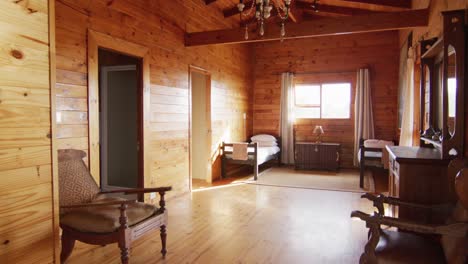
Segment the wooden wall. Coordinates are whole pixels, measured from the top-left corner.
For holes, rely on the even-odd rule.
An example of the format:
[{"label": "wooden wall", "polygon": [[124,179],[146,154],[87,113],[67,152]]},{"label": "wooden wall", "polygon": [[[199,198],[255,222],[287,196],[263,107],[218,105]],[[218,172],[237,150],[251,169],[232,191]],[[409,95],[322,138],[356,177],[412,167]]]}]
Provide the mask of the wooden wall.
[{"label": "wooden wall", "polygon": [[[346,35],[295,40],[289,40],[282,43],[276,42],[261,43],[254,46],[255,62],[254,113],[254,133],[269,133],[278,134],[280,123],[280,72],[293,72],[298,73],[298,78],[303,78],[303,73],[309,73],[310,78],[329,75],[325,73],[341,73],[346,74],[355,72],[362,67],[368,67],[371,71],[371,81],[376,138],[393,140],[396,134],[399,49],[398,32],[384,32]],[[316,140],[312,133],[315,125],[323,125],[325,132],[323,141],[342,143],[342,152],[341,167],[352,167],[354,124],[348,120],[332,120],[298,119],[296,127],[298,141],[305,140]]]},{"label": "wooden wall", "polygon": [[49,9],[53,15],[53,4],[46,0],[36,0],[34,1],[0,1],[0,202],[0,263],[52,263],[58,247],[58,225],[55,212],[54,195],[54,185],[52,160],[51,123],[51,81],[49,56],[53,49],[53,38],[49,40]]},{"label": "wooden wall", "polygon": [[[184,48],[184,32],[188,32],[223,28],[235,26],[234,20],[225,20],[220,11],[200,0],[113,0],[56,0],[57,42],[57,98],[58,142],[59,148],[76,148],[88,151],[87,80],[87,30],[90,29],[145,46],[150,49],[151,109],[151,150],[152,161],[151,175],[145,179],[145,187],[172,185],[174,189],[171,196],[189,191],[189,88],[188,79],[189,65],[198,66],[210,72],[212,77],[212,117],[213,153],[222,140],[242,140],[252,132],[252,102],[251,98],[252,84],[250,49],[244,45]],[[214,157],[213,173],[215,177],[220,176],[219,161]],[[243,120],[243,113],[247,113],[247,120]]]}]

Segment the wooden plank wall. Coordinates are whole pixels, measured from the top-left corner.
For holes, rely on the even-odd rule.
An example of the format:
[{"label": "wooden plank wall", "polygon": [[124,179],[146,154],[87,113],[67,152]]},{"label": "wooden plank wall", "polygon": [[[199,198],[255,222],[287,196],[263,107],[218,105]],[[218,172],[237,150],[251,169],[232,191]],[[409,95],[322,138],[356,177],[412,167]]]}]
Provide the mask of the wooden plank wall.
[{"label": "wooden plank wall", "polygon": [[[441,36],[443,26],[441,12],[447,10],[467,9],[468,4],[468,0],[435,1],[425,0],[412,0],[412,5],[414,9],[422,8],[426,8],[430,4],[429,26],[424,28],[418,28],[413,30],[413,43],[415,43],[422,38],[427,39]],[[465,122],[465,157],[468,157],[468,122]],[[401,30],[400,33],[400,45],[402,45],[408,36],[410,30]],[[465,93],[465,115],[468,115],[468,93]],[[414,86],[419,88],[419,85]]]},{"label": "wooden plank wall", "polygon": [[[243,140],[252,132],[252,71],[250,49],[245,45],[184,48],[184,32],[188,32],[223,28],[235,26],[234,20],[224,19],[221,12],[199,0],[160,0],[113,0],[57,0],[57,98],[58,142],[59,148],[69,148],[88,149],[87,83],[87,30],[91,29],[150,48],[151,66],[151,136],[152,162],[151,177],[145,180],[145,187],[172,185],[174,189],[172,196],[189,191],[189,148],[188,144],[189,124],[189,89],[188,78],[189,65],[200,67],[210,72],[212,77],[212,117],[213,153],[222,140]],[[218,159],[215,155],[213,173],[216,178],[220,175]],[[247,120],[243,120],[243,113],[247,113]]]},{"label": "wooden plank wall", "polygon": [[[351,73],[362,67],[368,67],[371,71],[371,81],[376,138],[393,140],[396,133],[398,73],[399,48],[398,43],[398,32],[390,31],[389,32],[369,33],[315,38],[256,44],[254,47],[255,59],[254,114],[254,133],[267,133],[278,134],[280,123],[280,99],[281,89],[280,85],[282,72],[308,73],[312,76],[324,76],[328,73]],[[342,120],[329,120],[299,119],[296,126],[297,132],[296,140],[316,140],[312,132],[315,125],[323,125],[325,132],[323,140],[327,142],[342,143],[342,152],[341,167],[352,167],[353,140],[354,128],[353,122]]]},{"label": "wooden plank wall", "polygon": [[58,227],[54,213],[54,195],[51,148],[51,114],[50,63],[49,56],[53,49],[53,40],[49,40],[49,7],[53,15],[53,1],[50,6],[48,0],[16,1],[0,1],[0,198],[2,202],[0,208],[0,263],[50,263],[54,262],[55,246],[58,236]]}]

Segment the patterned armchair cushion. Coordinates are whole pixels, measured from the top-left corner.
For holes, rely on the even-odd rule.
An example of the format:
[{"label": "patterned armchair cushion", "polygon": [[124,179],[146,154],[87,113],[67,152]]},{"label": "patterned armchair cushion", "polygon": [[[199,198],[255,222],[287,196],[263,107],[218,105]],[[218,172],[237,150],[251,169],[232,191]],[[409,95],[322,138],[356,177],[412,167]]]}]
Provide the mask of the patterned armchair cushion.
[{"label": "patterned armchair cushion", "polygon": [[[60,221],[61,224],[82,232],[103,233],[108,233],[116,231],[120,226],[119,220],[120,214],[119,205],[114,205],[112,206],[93,207],[78,209],[73,209],[62,215]],[[126,210],[129,226],[133,226],[157,213],[157,207],[153,205],[138,202],[138,203],[129,204]],[[123,200],[125,200],[120,198],[106,198],[92,201],[98,203]]]},{"label": "patterned armchair cushion", "polygon": [[75,204],[89,203],[95,198],[96,198],[100,190],[98,186],[90,174],[85,164],[82,159],[86,156],[85,152],[80,150],[59,150],[58,152],[59,190],[59,202],[60,206],[65,206]]}]

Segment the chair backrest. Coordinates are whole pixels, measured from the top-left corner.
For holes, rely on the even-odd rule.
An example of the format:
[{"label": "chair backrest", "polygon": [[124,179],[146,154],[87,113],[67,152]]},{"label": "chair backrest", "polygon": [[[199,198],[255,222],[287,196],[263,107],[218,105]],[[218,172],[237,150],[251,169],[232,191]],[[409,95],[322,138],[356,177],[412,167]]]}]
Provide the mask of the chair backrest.
[{"label": "chair backrest", "polygon": [[58,163],[59,185],[59,202],[60,206],[76,204],[88,203],[96,197],[100,191],[99,187],[89,172],[83,160],[86,155],[84,151],[72,149],[65,150],[58,150]]},{"label": "chair backrest", "polygon": [[[455,175],[455,190],[458,200],[457,204],[451,216],[447,222],[450,223],[468,223],[468,164],[467,160],[461,159],[455,159],[450,164],[448,170],[449,176]],[[468,245],[468,238],[448,236],[447,234],[442,237],[442,244],[447,262],[448,263],[464,264],[467,260],[467,251],[466,245]]]}]

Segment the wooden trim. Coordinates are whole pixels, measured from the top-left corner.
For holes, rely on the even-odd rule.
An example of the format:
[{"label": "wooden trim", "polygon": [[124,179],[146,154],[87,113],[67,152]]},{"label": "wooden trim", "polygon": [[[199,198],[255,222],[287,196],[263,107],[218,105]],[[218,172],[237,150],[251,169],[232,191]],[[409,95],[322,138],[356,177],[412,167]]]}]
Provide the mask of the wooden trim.
[{"label": "wooden trim", "polygon": [[407,8],[411,8],[411,0],[343,0],[349,2],[363,3],[377,5],[389,6],[394,7]]},{"label": "wooden trim", "polygon": [[[341,17],[343,18],[327,18],[311,21],[305,21],[301,23],[291,24],[287,25],[287,34],[284,39],[306,38],[332,35],[358,33],[382,31],[394,30],[407,28],[427,26],[428,24],[429,13],[428,9],[419,9],[399,12],[370,14],[368,15]],[[254,28],[250,29],[252,38],[244,40],[244,28],[187,33],[185,37],[185,46],[195,46],[215,44],[227,44],[257,42],[280,40],[280,28],[272,25],[262,38],[257,35]]]},{"label": "wooden trim", "polygon": [[143,186],[150,181],[151,167],[151,154],[149,138],[150,134],[150,63],[149,50],[147,47],[132,43],[125,40],[113,37],[108,35],[88,29],[88,78],[89,130],[89,163],[90,171],[98,184],[100,179],[99,128],[99,86],[98,55],[98,48],[100,47],[112,50],[142,59],[142,107],[143,142],[142,146],[143,158]]},{"label": "wooden trim", "polygon": [[52,223],[54,247],[53,251],[54,253],[54,263],[60,263],[60,238],[59,215],[59,200],[58,167],[58,159],[56,130],[56,90],[55,86],[56,80],[56,43],[55,38],[56,34],[55,29],[56,29],[55,20],[55,1],[48,1],[49,21],[48,20],[49,28],[49,63],[50,71],[49,69],[50,95],[51,127],[50,133],[51,143],[51,156],[52,176],[51,174],[52,182]]},{"label": "wooden trim", "polygon": [[[209,130],[208,136],[209,135],[208,141],[211,165],[212,165],[211,153],[212,147],[212,135],[211,130],[212,132],[211,121],[211,73],[203,68],[192,65],[189,65],[189,94],[188,98],[189,102],[188,101],[189,121],[189,137],[188,141],[189,147],[189,187],[191,192],[192,190],[192,130],[192,72],[196,72],[205,75],[207,78],[206,85],[207,83],[206,90],[207,101],[206,106],[206,119],[209,126],[207,129]],[[211,168],[213,166],[209,166],[209,170],[206,181],[210,183],[214,180],[213,179]]]}]

